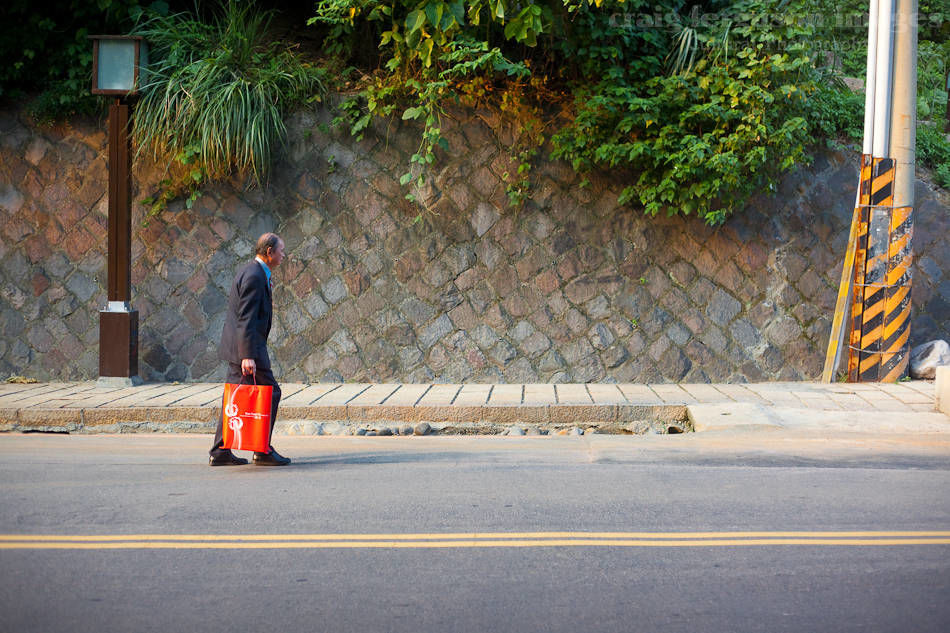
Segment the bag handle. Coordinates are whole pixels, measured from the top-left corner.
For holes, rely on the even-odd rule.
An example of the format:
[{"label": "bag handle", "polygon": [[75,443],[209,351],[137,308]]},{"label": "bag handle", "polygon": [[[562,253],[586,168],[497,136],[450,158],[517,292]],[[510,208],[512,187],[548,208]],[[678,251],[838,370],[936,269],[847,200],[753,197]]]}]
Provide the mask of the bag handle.
[{"label": "bag handle", "polygon": [[[249,374],[243,374],[243,372],[240,380],[238,384],[243,386],[243,381],[247,376]],[[250,375],[252,376],[254,386],[257,386],[256,379],[256,372]]]},{"label": "bag handle", "polygon": [[[232,390],[230,398],[228,402],[228,408],[234,405],[233,404],[234,399],[236,396],[238,389]],[[237,383],[237,386],[245,386],[243,381],[247,375],[242,373],[239,383]],[[253,380],[253,384],[256,388],[257,385],[256,380],[256,371],[252,376]]]}]

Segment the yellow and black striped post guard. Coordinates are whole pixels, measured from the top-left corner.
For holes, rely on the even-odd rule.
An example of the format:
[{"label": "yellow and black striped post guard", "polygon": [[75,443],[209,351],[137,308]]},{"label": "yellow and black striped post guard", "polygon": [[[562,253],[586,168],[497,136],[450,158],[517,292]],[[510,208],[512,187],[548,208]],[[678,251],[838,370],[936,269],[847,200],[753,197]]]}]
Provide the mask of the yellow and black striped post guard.
[{"label": "yellow and black striped post guard", "polygon": [[854,243],[848,247],[853,249],[854,269],[848,339],[848,382],[894,382],[903,376],[907,369],[910,326],[910,305],[913,217],[913,207],[894,207],[893,191],[896,163],[892,158],[875,158],[865,154],[862,158],[859,198],[853,221],[857,223]]}]

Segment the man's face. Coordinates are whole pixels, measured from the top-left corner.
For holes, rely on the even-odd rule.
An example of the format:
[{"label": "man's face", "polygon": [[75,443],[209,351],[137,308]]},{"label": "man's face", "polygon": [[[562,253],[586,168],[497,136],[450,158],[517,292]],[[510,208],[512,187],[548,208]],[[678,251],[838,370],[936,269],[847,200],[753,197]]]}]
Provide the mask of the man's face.
[{"label": "man's face", "polygon": [[279,266],[283,260],[285,256],[284,250],[285,246],[283,240],[279,239],[276,248],[268,249],[269,259],[266,263],[271,267]]}]

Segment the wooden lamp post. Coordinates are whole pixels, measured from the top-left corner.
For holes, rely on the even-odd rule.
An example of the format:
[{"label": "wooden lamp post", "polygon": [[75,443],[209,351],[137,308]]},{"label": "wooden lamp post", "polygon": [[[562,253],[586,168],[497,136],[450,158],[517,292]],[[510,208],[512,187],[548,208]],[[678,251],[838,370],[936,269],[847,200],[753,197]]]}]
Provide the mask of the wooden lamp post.
[{"label": "wooden lamp post", "polygon": [[131,108],[129,101],[137,95],[141,70],[147,66],[148,52],[147,45],[141,37],[98,35],[89,37],[93,42],[93,94],[112,96],[114,100],[109,109],[108,272],[107,308],[100,311],[100,331],[99,386],[135,386],[143,383],[138,374],[138,312],[131,307],[131,145],[129,133]]}]

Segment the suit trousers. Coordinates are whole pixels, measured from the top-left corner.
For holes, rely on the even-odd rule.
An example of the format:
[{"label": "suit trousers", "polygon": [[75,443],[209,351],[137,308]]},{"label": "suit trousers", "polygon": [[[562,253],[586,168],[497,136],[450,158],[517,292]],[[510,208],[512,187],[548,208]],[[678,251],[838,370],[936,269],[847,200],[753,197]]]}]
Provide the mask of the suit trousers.
[{"label": "suit trousers", "polygon": [[[281,391],[271,370],[258,368],[255,373],[255,382],[259,385],[268,385],[272,387],[271,422],[269,444],[275,427],[278,407],[281,396]],[[213,446],[209,453],[214,456],[223,453],[226,449],[222,449],[223,441],[223,416],[219,416],[215,433]],[[241,384],[243,376],[241,364],[229,362],[226,383]]]}]

